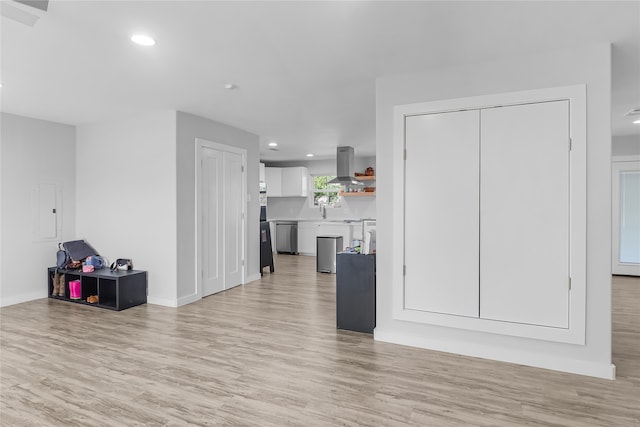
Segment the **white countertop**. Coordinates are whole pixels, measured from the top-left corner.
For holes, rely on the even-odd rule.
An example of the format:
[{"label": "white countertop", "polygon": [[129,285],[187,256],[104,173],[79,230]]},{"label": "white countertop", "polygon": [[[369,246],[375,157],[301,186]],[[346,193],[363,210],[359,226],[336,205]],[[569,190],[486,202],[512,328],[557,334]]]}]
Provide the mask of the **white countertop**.
[{"label": "white countertop", "polygon": [[323,218],[315,219],[287,219],[279,218],[277,219],[269,219],[266,221],[273,222],[280,222],[278,221],[287,222],[309,222],[330,223],[342,223],[346,224],[361,223],[364,219],[321,219]]}]

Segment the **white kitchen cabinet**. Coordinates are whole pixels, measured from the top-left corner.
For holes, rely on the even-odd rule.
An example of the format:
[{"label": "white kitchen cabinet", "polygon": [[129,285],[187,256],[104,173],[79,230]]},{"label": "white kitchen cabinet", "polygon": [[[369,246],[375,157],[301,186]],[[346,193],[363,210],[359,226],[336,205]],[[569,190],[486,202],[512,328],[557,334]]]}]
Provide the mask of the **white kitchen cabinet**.
[{"label": "white kitchen cabinet", "polygon": [[266,168],[264,163],[259,163],[259,181],[262,182],[266,182]]},{"label": "white kitchen cabinet", "polygon": [[282,168],[270,167],[265,168],[266,191],[267,197],[282,197]]},{"label": "white kitchen cabinet", "polygon": [[309,175],[306,167],[289,167],[285,168],[269,167],[265,167],[265,175],[267,191],[267,197],[308,197],[308,183]]},{"label": "white kitchen cabinet", "polygon": [[303,255],[316,256],[316,239],[318,232],[320,222],[308,221],[300,221],[298,224],[298,252]]},{"label": "white kitchen cabinet", "polygon": [[320,223],[318,230],[318,236],[342,236],[343,240],[343,248],[338,248],[339,252],[350,246],[352,242],[352,226],[348,223],[337,223]]},{"label": "white kitchen cabinet", "polygon": [[288,167],[286,168],[282,168],[282,196],[287,197],[308,197],[308,171],[306,167]]},{"label": "white kitchen cabinet", "polygon": [[363,225],[362,221],[357,221],[355,222],[351,222],[350,225],[351,229],[352,239],[364,240],[363,231]]},{"label": "white kitchen cabinet", "polygon": [[342,250],[352,245],[352,239],[362,239],[362,222],[333,222],[311,221],[300,221],[298,224],[298,249],[300,254],[316,256],[316,238],[320,235],[337,235],[343,237],[343,247],[338,249]]}]

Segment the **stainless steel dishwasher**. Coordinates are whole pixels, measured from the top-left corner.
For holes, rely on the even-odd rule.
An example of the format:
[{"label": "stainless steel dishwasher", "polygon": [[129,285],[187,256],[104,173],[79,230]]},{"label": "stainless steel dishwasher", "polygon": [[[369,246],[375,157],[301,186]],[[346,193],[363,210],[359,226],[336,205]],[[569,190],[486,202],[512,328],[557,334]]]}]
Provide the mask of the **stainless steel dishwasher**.
[{"label": "stainless steel dishwasher", "polygon": [[298,254],[297,229],[298,223],[294,221],[276,221],[276,253],[283,253]]}]

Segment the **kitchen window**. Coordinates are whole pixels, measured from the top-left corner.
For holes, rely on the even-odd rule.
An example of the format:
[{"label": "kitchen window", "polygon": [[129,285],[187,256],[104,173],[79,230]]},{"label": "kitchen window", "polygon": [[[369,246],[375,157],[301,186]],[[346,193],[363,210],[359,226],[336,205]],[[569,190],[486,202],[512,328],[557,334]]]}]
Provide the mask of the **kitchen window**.
[{"label": "kitchen window", "polygon": [[312,189],[310,203],[311,201],[312,206],[318,206],[321,204],[331,207],[340,207],[340,198],[339,193],[341,189],[341,185],[336,183],[328,183],[337,176],[327,175],[314,175],[312,178],[313,187]]}]

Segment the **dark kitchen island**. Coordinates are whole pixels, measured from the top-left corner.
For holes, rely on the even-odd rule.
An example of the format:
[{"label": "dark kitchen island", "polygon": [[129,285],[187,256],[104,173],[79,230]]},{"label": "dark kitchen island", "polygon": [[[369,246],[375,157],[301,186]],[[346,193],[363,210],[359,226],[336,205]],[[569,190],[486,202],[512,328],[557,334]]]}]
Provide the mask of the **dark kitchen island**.
[{"label": "dark kitchen island", "polygon": [[375,327],[376,319],[376,263],[375,254],[362,255],[358,254],[338,253],[336,269],[336,306],[337,328],[361,332],[372,333]]}]

